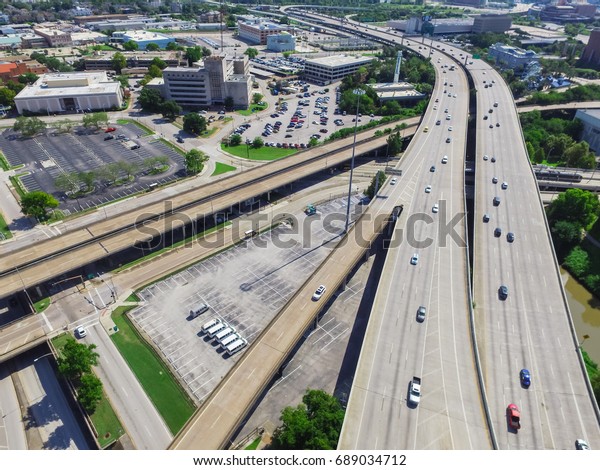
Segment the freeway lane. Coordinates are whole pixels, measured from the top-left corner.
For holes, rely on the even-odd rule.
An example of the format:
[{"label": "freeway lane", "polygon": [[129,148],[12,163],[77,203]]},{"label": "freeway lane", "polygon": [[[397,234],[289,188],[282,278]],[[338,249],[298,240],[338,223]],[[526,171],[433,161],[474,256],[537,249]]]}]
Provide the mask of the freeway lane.
[{"label": "freeway lane", "polygon": [[[389,251],[369,321],[338,447],[342,449],[489,449],[491,445],[478,389],[469,328],[469,281],[467,273],[466,224],[464,201],[464,169],[468,106],[468,83],[462,70],[451,71],[442,65],[455,63],[435,52],[432,57],[438,76],[433,98],[420,129],[428,125],[429,133],[419,132],[413,140],[404,159],[418,156],[419,166],[405,170],[393,197],[404,204],[404,212],[397,224],[396,235],[404,234],[404,241]],[[407,404],[408,384],[414,374],[422,378],[422,396],[420,405],[414,409]],[[458,223],[453,226],[460,239],[452,239],[442,228],[456,215]],[[424,323],[416,322],[416,311],[422,305],[428,309]],[[416,240],[432,239],[432,246],[422,246],[407,239],[410,232]],[[410,265],[412,253],[419,253],[418,265]],[[434,203],[439,203],[440,213],[432,213]],[[430,48],[418,50],[420,43],[413,48],[427,55]],[[422,220],[430,219],[432,223],[414,222],[415,216]],[[427,185],[431,185],[431,193],[424,192]],[[446,154],[449,163],[440,162]],[[429,171],[433,164],[436,172]]]},{"label": "freeway lane", "polygon": [[[475,60],[471,69],[478,92],[475,231],[474,297],[478,339],[487,394],[499,449],[574,449],[574,439],[585,438],[593,448],[600,448],[600,430],[576,352],[577,343],[571,332],[570,320],[545,223],[545,219],[536,181],[529,163],[521,135],[517,113],[510,92],[498,74],[481,61]],[[521,410],[522,429],[517,433],[508,428],[505,414],[508,403],[515,403]],[[532,372],[532,385],[527,390],[519,384],[519,371],[524,367]],[[498,298],[498,289],[501,284],[508,286],[509,294],[505,302]],[[509,243],[505,237],[509,230],[515,234],[515,243]],[[496,157],[496,163],[483,160],[483,154]],[[500,197],[500,205],[494,208],[492,200],[496,196]],[[500,237],[493,236],[496,226],[503,231]],[[484,212],[490,215],[489,223],[482,222]],[[485,88],[484,82],[496,81],[491,88]],[[506,191],[500,187],[503,181],[509,183]],[[492,182],[493,176],[498,178],[497,185]]]}]

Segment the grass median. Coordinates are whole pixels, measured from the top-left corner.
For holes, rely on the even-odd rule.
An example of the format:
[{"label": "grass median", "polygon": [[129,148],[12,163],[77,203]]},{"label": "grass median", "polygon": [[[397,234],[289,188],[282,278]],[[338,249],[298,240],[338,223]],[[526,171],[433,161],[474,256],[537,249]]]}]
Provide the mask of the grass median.
[{"label": "grass median", "polygon": [[126,361],[173,435],[180,430],[195,411],[195,406],[184,391],[152,347],[140,336],[125,314],[136,306],[118,307],[112,314],[113,320],[120,330],[110,337]]},{"label": "grass median", "polygon": [[297,153],[298,149],[287,149],[275,147],[268,147],[254,148],[245,144],[243,144],[236,146],[226,146],[225,144],[221,144],[221,148],[223,151],[235,156],[251,160],[266,160],[264,161],[276,160]]}]

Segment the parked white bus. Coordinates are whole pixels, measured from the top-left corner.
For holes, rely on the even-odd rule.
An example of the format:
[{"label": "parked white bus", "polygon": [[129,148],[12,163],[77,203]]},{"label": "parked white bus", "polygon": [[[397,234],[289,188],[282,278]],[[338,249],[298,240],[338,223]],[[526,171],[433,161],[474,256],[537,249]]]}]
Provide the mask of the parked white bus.
[{"label": "parked white bus", "polygon": [[210,328],[206,331],[207,335],[211,338],[214,338],[216,334],[228,327],[227,323],[223,322],[219,322]]},{"label": "parked white bus", "polygon": [[228,345],[237,340],[241,338],[235,333],[231,333],[220,341],[221,346],[224,348]]},{"label": "parked white bus", "polygon": [[221,322],[220,321],[218,318],[213,318],[207,322],[202,326],[201,330],[205,333],[211,328],[217,324]]},{"label": "parked white bus", "polygon": [[214,338],[219,342],[224,338],[229,335],[235,332],[235,330],[231,327],[227,327],[215,334]]},{"label": "parked white bus", "polygon": [[226,346],[225,348],[229,356],[233,355],[234,354],[242,349],[247,345],[247,341],[244,339],[239,339]]}]

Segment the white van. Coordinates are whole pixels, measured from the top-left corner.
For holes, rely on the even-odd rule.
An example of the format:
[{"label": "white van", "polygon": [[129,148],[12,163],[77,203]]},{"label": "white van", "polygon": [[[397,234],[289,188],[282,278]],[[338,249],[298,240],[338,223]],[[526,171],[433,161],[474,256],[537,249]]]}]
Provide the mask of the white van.
[{"label": "white van", "polygon": [[228,324],[224,322],[219,322],[213,326],[206,331],[207,335],[211,338],[214,338],[216,334],[228,327]]},{"label": "white van", "polygon": [[247,341],[244,339],[239,339],[235,341],[226,346],[225,348],[229,356],[233,355],[234,354],[242,349],[247,345]]},{"label": "white van", "polygon": [[202,303],[195,306],[190,310],[189,314],[191,318],[195,318],[210,309],[207,303]]},{"label": "white van", "polygon": [[235,333],[235,329],[231,327],[228,327],[218,332],[214,337],[219,343],[223,338],[233,333]]},{"label": "white van", "polygon": [[224,348],[228,347],[226,346],[241,338],[236,334],[238,333],[232,333],[227,336],[223,337],[220,341],[221,346]]},{"label": "white van", "polygon": [[205,333],[211,328],[221,322],[220,321],[218,318],[214,318],[207,322],[202,326],[201,330]]}]

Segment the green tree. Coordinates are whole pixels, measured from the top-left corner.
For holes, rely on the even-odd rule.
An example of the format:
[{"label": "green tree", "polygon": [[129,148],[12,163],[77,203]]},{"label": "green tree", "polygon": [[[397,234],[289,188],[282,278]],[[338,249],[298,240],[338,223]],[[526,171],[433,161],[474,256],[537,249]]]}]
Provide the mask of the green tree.
[{"label": "green tree", "polygon": [[198,174],[203,170],[204,164],[209,158],[206,154],[196,149],[193,149],[186,153],[185,157],[185,161],[186,171],[190,174]]},{"label": "green tree", "polygon": [[151,61],[151,65],[153,65],[157,66],[160,70],[164,70],[168,65],[167,62],[158,57],[156,57]]},{"label": "green tree", "polygon": [[232,134],[229,138],[229,145],[232,146],[237,146],[241,144],[242,140],[242,138],[240,134]]},{"label": "green tree", "polygon": [[313,137],[311,137],[309,141],[309,147],[314,147],[318,145],[319,144],[319,140],[317,138]]},{"label": "green tree", "polygon": [[25,136],[32,136],[42,132],[46,129],[46,123],[38,118],[36,117],[25,117],[22,116],[17,118],[16,119],[12,129],[20,133]]},{"label": "green tree", "polygon": [[71,131],[75,125],[75,122],[67,118],[54,122],[53,125],[55,129],[58,133],[67,133]]},{"label": "green tree", "polygon": [[158,44],[154,43],[148,43],[145,48],[145,50],[150,51],[155,51],[160,50],[160,46]]},{"label": "green tree", "polygon": [[58,368],[60,374],[69,379],[78,379],[86,373],[91,373],[92,367],[97,365],[99,356],[95,351],[96,347],[94,344],[88,345],[81,343],[71,337],[66,340],[64,345],[60,350],[59,356],[57,360]]},{"label": "green tree", "polygon": [[161,69],[160,69],[157,65],[153,64],[149,66],[148,71],[148,75],[153,78],[158,78],[162,77],[163,73]]},{"label": "green tree", "polygon": [[80,378],[77,387],[77,397],[79,401],[88,414],[92,414],[95,412],[98,402],[102,399],[103,393],[103,389],[102,382],[92,373],[85,373]]},{"label": "green tree", "polygon": [[253,93],[252,98],[253,103],[257,105],[262,101],[264,96],[260,93]]},{"label": "green tree", "polygon": [[128,41],[123,43],[123,49],[127,51],[137,51],[139,48],[138,44],[135,42],[131,40]]},{"label": "green tree", "polygon": [[160,111],[164,118],[172,121],[176,119],[180,114],[182,110],[181,106],[178,105],[175,101],[171,100],[167,100],[162,103],[161,107],[161,111]]},{"label": "green tree", "polygon": [[565,259],[564,265],[571,273],[580,278],[587,274],[590,266],[590,262],[588,254],[585,250],[578,246],[576,246],[569,254]]},{"label": "green tree", "polygon": [[395,132],[388,137],[387,140],[388,149],[387,152],[389,156],[394,156],[401,152],[403,144],[402,139],[399,132]]},{"label": "green tree", "polygon": [[138,100],[143,110],[149,112],[155,113],[160,111],[164,100],[160,94],[159,90],[148,88],[143,88],[139,96]]},{"label": "green tree", "polygon": [[290,24],[290,20],[288,16],[282,16],[281,18],[280,16],[279,22],[280,24],[284,24],[288,25]]},{"label": "green tree", "polygon": [[119,170],[120,172],[125,174],[125,178],[128,180],[132,179],[133,176],[138,172],[139,168],[139,167],[136,163],[127,161],[120,161],[115,163],[119,166]]},{"label": "green tree", "polygon": [[93,190],[94,189],[94,185],[95,179],[96,178],[95,173],[90,171],[91,172],[81,172],[77,174],[77,177],[80,183],[84,186],[84,190],[85,192],[89,192]]},{"label": "green tree", "polygon": [[150,172],[154,172],[164,170],[167,165],[168,165],[169,159],[167,156],[157,156],[153,157],[149,157],[143,160],[143,166],[146,170]]},{"label": "green tree", "polygon": [[560,220],[572,222],[583,228],[587,228],[597,218],[600,213],[600,203],[596,195],[592,192],[576,188],[572,188],[562,193],[553,201],[548,210],[548,218],[552,224]]},{"label": "green tree", "polygon": [[111,60],[111,64],[112,68],[117,74],[121,74],[123,69],[127,67],[127,60],[125,56],[125,55],[120,52],[116,52],[113,56]]},{"label": "green tree", "polygon": [[202,116],[196,113],[187,113],[183,118],[183,129],[187,132],[198,135],[203,132],[207,129],[207,121],[204,116]]},{"label": "green tree", "polygon": [[250,47],[252,48],[247,48],[245,52],[243,53],[249,57],[249,59],[253,59],[257,57],[259,55],[259,51],[255,48],[254,48]]},{"label": "green tree", "polygon": [[564,254],[580,241],[582,232],[581,227],[578,223],[562,220],[557,220],[551,228],[553,243],[557,252],[561,256]]},{"label": "green tree", "polygon": [[541,147],[539,147],[535,152],[534,159],[533,159],[535,163],[540,164],[544,161],[546,157],[544,151],[545,150]]},{"label": "green tree", "polygon": [[285,59],[287,59],[292,55],[292,51],[285,51],[281,53]]},{"label": "green tree", "polygon": [[526,147],[528,156],[531,161],[534,161],[535,155],[535,149],[532,143],[528,141],[526,141]]},{"label": "green tree", "polygon": [[377,185],[377,191],[379,191],[386,179],[385,173],[382,171],[378,171],[376,175],[373,177],[372,181],[369,186],[364,192],[365,195],[371,199],[376,195],[375,189]]},{"label": "green tree", "polygon": [[179,50],[180,46],[175,42],[169,42],[165,48],[166,50],[171,51]]},{"label": "green tree", "polygon": [[194,62],[198,62],[202,57],[202,48],[199,46],[193,46],[195,47],[190,47],[186,49],[185,57],[188,61],[188,65],[191,66]]},{"label": "green tree", "polygon": [[566,161],[567,166],[573,168],[582,168],[591,169],[595,164],[595,159],[593,155],[589,150],[589,144],[584,141],[578,143],[573,145],[565,151],[565,155]]},{"label": "green tree", "polygon": [[230,111],[234,109],[235,103],[233,97],[229,96],[224,99],[224,108]]},{"label": "green tree", "polygon": [[17,94],[12,90],[6,87],[2,87],[1,89],[0,87],[0,105],[7,106],[14,106],[14,98]]},{"label": "green tree", "polygon": [[83,120],[83,127],[88,128],[97,129],[103,126],[107,126],[109,121],[107,112],[95,112],[93,113],[89,113],[84,115]]},{"label": "green tree", "polygon": [[116,162],[104,166],[97,170],[97,177],[101,180],[106,182],[112,184],[118,180],[119,174],[121,170],[120,165]]},{"label": "green tree", "polygon": [[595,397],[597,403],[600,403],[600,373],[598,373],[598,374],[591,378],[590,380],[591,384]]},{"label": "green tree", "polygon": [[79,191],[79,180],[75,174],[69,173],[63,173],[55,178],[54,183],[55,187],[60,190],[66,193],[68,192],[72,192],[74,193]]},{"label": "green tree", "polygon": [[252,147],[256,149],[260,148],[264,146],[264,142],[262,138],[259,136],[258,136],[254,138],[252,142]]},{"label": "green tree", "polygon": [[36,217],[39,220],[45,220],[48,218],[47,209],[56,208],[59,204],[57,200],[51,195],[41,191],[34,191],[25,194],[21,199],[21,210],[24,215]]},{"label": "green tree", "polygon": [[36,74],[32,72],[27,72],[18,76],[18,81],[23,84],[32,84],[36,82],[38,80],[39,76]]},{"label": "green tree", "polygon": [[272,448],[279,450],[329,450],[336,449],[344,417],[344,411],[337,399],[321,390],[308,390],[302,399],[303,403],[294,408],[286,407],[282,412],[281,417],[282,425],[275,430],[272,441]]}]

